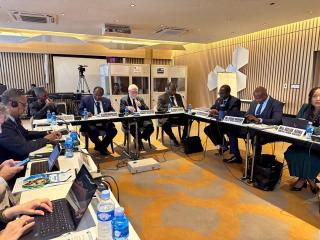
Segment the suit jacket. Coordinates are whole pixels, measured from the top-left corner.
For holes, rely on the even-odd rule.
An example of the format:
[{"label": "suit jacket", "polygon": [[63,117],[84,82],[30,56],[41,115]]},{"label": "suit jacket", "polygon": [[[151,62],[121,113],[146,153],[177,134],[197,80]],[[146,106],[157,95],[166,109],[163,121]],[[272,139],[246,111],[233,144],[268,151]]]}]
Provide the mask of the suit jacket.
[{"label": "suit jacket", "polygon": [[[126,96],[122,98],[121,97],[120,104],[120,113],[124,113],[125,112],[125,108],[128,106],[133,106],[133,104],[130,99],[129,95]],[[148,107],[145,103],[142,97],[137,96],[136,99],[137,100],[141,103],[141,106],[139,108],[142,110],[146,110],[150,109]]]},{"label": "suit jacket", "polygon": [[[283,103],[271,97],[270,97],[268,102],[264,110],[260,116],[259,114],[259,118],[261,118],[263,124],[272,125],[280,125],[282,121],[283,113]],[[246,114],[250,114],[255,115],[255,110],[258,104],[256,101],[252,101],[254,102],[251,102],[250,106]]]},{"label": "suit jacket", "polygon": [[[230,96],[226,104],[226,115],[233,116],[238,116],[240,115],[241,103],[240,99],[236,98],[237,97]],[[222,100],[223,100],[222,98],[218,98],[212,106],[211,109],[215,109],[219,111],[220,109],[220,105]]]},{"label": "suit jacket", "polygon": [[34,102],[33,102],[29,105],[30,113],[30,115],[34,117],[34,119],[42,119],[46,118],[47,111],[50,110],[50,112],[55,112],[57,115],[57,109],[55,105],[53,106],[46,106],[46,104],[45,102],[41,102],[38,100]]},{"label": "suit jacket", "polygon": [[2,132],[0,135],[0,163],[7,159],[22,160],[28,157],[28,154],[45,146],[49,141],[43,137],[47,134],[46,132],[30,131],[26,130],[22,125],[20,119],[16,119],[16,123],[9,118],[2,126]]},{"label": "suit jacket", "polygon": [[[82,115],[83,115],[83,111],[85,107],[89,113],[90,111],[93,115],[94,113],[94,106],[95,102],[93,96],[91,95],[92,96],[87,96],[82,98],[80,103],[79,114]],[[111,101],[107,98],[103,97],[101,100],[104,113],[105,112],[107,112],[114,111],[113,106],[112,108]]]},{"label": "suit jacket", "polygon": [[[168,93],[164,93],[158,97],[157,110],[161,112],[166,112],[168,109],[169,102],[172,105],[170,98]],[[175,94],[176,101],[178,106],[184,108],[184,106],[182,98],[180,94]]]}]

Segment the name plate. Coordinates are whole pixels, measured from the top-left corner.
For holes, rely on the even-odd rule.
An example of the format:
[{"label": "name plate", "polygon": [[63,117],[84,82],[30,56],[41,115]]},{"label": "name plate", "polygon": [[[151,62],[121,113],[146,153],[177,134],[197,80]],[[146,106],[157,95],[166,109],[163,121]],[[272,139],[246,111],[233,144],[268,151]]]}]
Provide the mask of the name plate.
[{"label": "name plate", "polygon": [[239,117],[225,116],[223,120],[223,122],[227,122],[237,124],[241,124],[239,125],[243,124],[243,123],[245,119],[246,118]]},{"label": "name plate", "polygon": [[171,113],[184,113],[185,112],[184,108],[180,107],[174,107],[171,109]]},{"label": "name plate", "polygon": [[63,120],[66,121],[73,121],[74,119],[74,115],[70,115],[62,114],[64,115],[59,115],[58,117]]},{"label": "name plate", "polygon": [[277,129],[277,133],[283,134],[296,137],[301,137],[305,134],[305,130],[297,128],[290,127],[281,125]]},{"label": "name plate", "polygon": [[139,111],[140,115],[150,115],[155,114],[155,111],[153,110],[141,110]]},{"label": "name plate", "polygon": [[102,112],[104,113],[100,113],[100,117],[110,118],[114,117],[118,117],[118,113],[116,112]]},{"label": "name plate", "polygon": [[209,116],[209,112],[201,111],[197,111],[196,114],[197,116],[208,117]]}]

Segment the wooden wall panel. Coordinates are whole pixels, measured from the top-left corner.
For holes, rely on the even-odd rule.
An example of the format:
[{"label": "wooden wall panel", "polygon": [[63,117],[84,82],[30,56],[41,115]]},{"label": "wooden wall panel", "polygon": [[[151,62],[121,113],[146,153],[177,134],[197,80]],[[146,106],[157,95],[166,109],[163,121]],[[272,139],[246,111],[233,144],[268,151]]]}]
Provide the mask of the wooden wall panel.
[{"label": "wooden wall panel", "polygon": [[30,87],[31,83],[34,83],[38,86],[43,86],[47,88],[49,92],[54,92],[54,87],[53,64],[52,57],[49,57],[49,84],[45,84],[44,71],[44,54],[28,53],[18,53],[0,52],[0,82],[4,84],[9,88],[13,88],[24,89],[26,92]]},{"label": "wooden wall panel", "polygon": [[[308,20],[283,26],[213,43],[207,44],[192,44],[186,45],[186,52],[174,52],[174,61],[176,65],[188,65],[188,100],[194,107],[210,106],[215,99],[216,95],[216,91],[209,93],[206,86],[208,74],[217,64],[225,68],[231,63],[232,52],[235,47],[239,45],[249,49],[249,64],[240,70],[247,75],[247,88],[239,93],[239,97],[243,99],[252,99],[252,92],[258,86],[265,86],[268,90],[270,95],[286,103],[285,108],[285,113],[296,114],[302,103],[306,102],[308,93],[313,85],[314,71],[319,72],[316,68],[320,66],[314,63],[315,59],[315,52],[320,51],[320,17]],[[290,89],[291,84],[300,84],[300,89]],[[287,89],[284,88],[284,84],[287,84]]]}]

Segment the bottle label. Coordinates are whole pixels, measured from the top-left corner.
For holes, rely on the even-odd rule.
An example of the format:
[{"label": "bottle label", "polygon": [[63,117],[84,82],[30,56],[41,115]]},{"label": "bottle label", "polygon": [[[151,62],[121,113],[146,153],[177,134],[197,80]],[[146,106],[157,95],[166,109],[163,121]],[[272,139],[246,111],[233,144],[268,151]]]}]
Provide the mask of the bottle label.
[{"label": "bottle label", "polygon": [[120,230],[114,230],[114,236],[118,238],[123,237],[127,237],[129,234],[129,230],[128,228],[124,228]]},{"label": "bottle label", "polygon": [[110,210],[112,211],[105,212],[97,211],[97,215],[98,221],[111,221],[114,217],[114,210]]}]

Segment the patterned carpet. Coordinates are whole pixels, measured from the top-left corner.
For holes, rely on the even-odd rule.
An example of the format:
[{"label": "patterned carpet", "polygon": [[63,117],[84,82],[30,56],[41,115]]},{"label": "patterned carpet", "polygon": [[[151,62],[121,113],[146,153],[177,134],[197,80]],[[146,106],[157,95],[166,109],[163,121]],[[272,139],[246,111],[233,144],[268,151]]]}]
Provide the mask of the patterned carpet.
[{"label": "patterned carpet", "polygon": [[[281,184],[273,192],[265,192],[254,188],[239,181],[243,167],[239,164],[233,165],[225,165],[219,157],[215,155],[216,151],[212,144],[208,142],[207,147],[207,152],[205,156],[201,153],[187,156],[182,152],[182,148],[171,149],[169,145],[162,146],[153,136],[152,142],[157,150],[149,150],[145,143],[147,151],[142,157],[152,157],[161,162],[161,169],[159,170],[131,175],[125,167],[118,170],[107,170],[114,167],[121,151],[118,147],[112,157],[103,158],[97,157],[96,159],[104,173],[110,174],[116,178],[120,188],[120,204],[124,206],[131,222],[140,237],[145,240],[180,239],[196,240],[211,239],[261,239],[265,240],[288,239],[307,240],[320,239],[318,203],[317,197],[311,193],[309,189],[298,192],[290,192],[290,185],[294,180],[289,176],[286,169]],[[278,143],[274,147],[279,160],[283,160],[283,150],[287,149],[287,144]],[[115,142],[122,145],[122,134],[117,135]],[[273,148],[269,145],[265,147],[264,152],[271,152]],[[192,130],[192,134],[196,135],[196,125]],[[200,135],[204,143],[206,139],[204,135]],[[169,144],[167,137],[165,142]],[[240,149],[244,149],[243,143]]]}]

